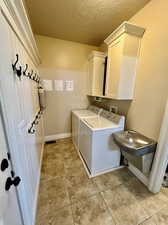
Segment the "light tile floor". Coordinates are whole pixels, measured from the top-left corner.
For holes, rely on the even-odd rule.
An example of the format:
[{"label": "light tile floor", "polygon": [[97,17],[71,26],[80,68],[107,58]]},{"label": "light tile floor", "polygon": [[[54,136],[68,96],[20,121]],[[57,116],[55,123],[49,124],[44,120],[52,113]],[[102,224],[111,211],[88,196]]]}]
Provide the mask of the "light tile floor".
[{"label": "light tile floor", "polygon": [[45,146],[39,195],[37,215],[37,225],[168,225],[168,189],[162,189],[160,193],[155,195],[149,192],[145,186],[140,182],[125,168],[90,179],[88,178],[81,161],[70,139],[58,140],[56,144],[50,144]]}]

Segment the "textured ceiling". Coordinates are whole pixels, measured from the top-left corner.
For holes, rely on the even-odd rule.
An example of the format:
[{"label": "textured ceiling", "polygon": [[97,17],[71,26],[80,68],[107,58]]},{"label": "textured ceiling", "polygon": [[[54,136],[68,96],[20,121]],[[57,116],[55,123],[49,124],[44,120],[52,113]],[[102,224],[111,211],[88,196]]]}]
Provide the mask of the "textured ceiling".
[{"label": "textured ceiling", "polygon": [[150,0],[26,0],[28,10],[33,29],[36,34],[46,35],[51,37],[55,37],[61,39],[74,41],[82,43],[94,45],[98,45],[118,26],[125,20],[127,20],[131,17],[146,4]]}]

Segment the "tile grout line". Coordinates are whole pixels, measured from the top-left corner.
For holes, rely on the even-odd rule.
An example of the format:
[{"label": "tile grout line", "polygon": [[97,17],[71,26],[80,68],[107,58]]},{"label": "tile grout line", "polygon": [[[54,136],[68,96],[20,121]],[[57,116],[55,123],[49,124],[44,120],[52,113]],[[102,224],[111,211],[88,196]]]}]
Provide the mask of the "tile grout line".
[{"label": "tile grout line", "polygon": [[[156,212],[151,215],[146,219],[137,225],[142,225],[140,224],[144,225],[142,224],[147,220],[148,220],[159,213],[161,211],[166,208],[168,207],[166,206],[160,209]],[[142,207],[144,210],[146,209],[142,206]]]},{"label": "tile grout line", "polygon": [[75,225],[75,220],[73,211],[72,204],[70,206],[72,215],[73,223]]},{"label": "tile grout line", "polygon": [[102,194],[102,192],[100,192],[100,194],[106,206],[106,207],[112,218],[112,220],[115,224],[116,225],[117,225],[115,218],[112,213],[111,210],[105,200]]},{"label": "tile grout line", "polygon": [[150,220],[148,219],[152,218],[152,216],[150,216],[141,222],[136,225],[143,225],[144,222]]}]

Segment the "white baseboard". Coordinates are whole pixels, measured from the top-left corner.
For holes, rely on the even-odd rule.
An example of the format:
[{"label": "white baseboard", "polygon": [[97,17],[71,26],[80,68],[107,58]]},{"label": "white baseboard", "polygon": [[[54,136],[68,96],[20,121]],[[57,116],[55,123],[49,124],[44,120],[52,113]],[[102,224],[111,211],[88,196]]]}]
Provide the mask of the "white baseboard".
[{"label": "white baseboard", "polygon": [[115,171],[126,167],[124,166],[117,166],[119,167],[114,167],[103,171],[101,172],[96,173],[90,176],[92,177],[96,177],[107,173]]},{"label": "white baseboard", "polygon": [[54,135],[46,136],[45,137],[45,141],[51,141],[60,139],[67,138],[71,137],[71,133],[63,133]]}]

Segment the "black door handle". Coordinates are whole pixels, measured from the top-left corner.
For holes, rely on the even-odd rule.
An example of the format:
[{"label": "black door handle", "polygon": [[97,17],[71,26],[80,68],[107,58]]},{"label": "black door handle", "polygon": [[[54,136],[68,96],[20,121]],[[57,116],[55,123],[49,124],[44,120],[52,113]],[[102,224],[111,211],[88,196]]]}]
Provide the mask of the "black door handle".
[{"label": "black door handle", "polygon": [[16,177],[13,179],[10,177],[8,177],[6,181],[5,188],[6,191],[8,191],[11,187],[13,184],[15,187],[18,186],[21,181],[20,177]]},{"label": "black door handle", "polygon": [[1,171],[5,171],[9,166],[8,160],[5,158],[4,158],[1,163]]},{"label": "black door handle", "polygon": [[16,188],[18,186],[21,181],[20,177],[15,177],[13,181],[13,184]]}]

